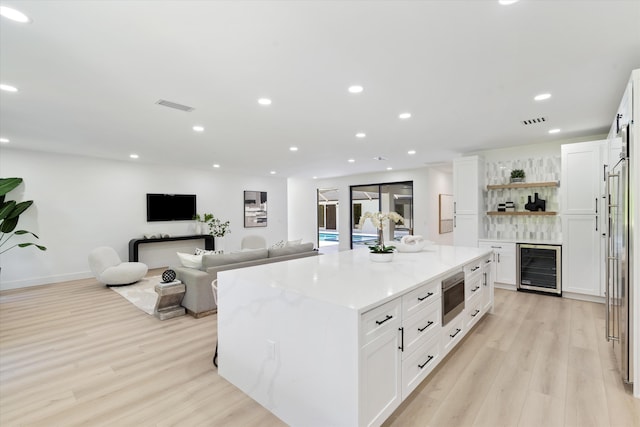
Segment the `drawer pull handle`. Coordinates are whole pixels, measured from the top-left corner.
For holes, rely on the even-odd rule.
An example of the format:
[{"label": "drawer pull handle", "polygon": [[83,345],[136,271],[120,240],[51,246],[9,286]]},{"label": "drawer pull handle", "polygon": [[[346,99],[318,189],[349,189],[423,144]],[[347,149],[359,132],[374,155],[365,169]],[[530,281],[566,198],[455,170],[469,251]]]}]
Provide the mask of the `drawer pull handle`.
[{"label": "drawer pull handle", "polygon": [[429,321],[427,325],[422,328],[418,328],[418,331],[421,332],[422,332],[428,328],[433,324],[435,323],[433,321]]},{"label": "drawer pull handle", "polygon": [[451,335],[450,333],[450,337],[453,338],[459,333],[461,332],[461,329],[457,328],[456,327],[456,332],[453,334]]},{"label": "drawer pull handle", "polygon": [[422,369],[432,360],[433,360],[434,356],[428,356],[428,358],[423,364],[419,364],[418,366],[421,370]]},{"label": "drawer pull handle", "polygon": [[481,311],[476,309],[472,315],[471,313],[471,317],[476,317],[480,312]]},{"label": "drawer pull handle", "polygon": [[479,269],[480,267],[481,266],[477,266],[473,268],[472,267],[471,272],[473,272]]},{"label": "drawer pull handle", "polygon": [[422,297],[421,297],[416,298],[420,301],[422,301],[434,295],[433,293],[429,292],[426,296]]},{"label": "drawer pull handle", "polygon": [[471,289],[472,292],[474,292],[478,290],[479,289],[481,288],[478,286],[474,287],[476,288]]},{"label": "drawer pull handle", "polygon": [[501,249],[503,247],[499,246],[491,246],[491,248],[497,249]]},{"label": "drawer pull handle", "polygon": [[377,326],[378,325],[381,325],[387,321],[393,318],[393,316],[389,315],[387,315],[385,319],[380,321],[376,321]]},{"label": "drawer pull handle", "polygon": [[487,259],[486,261],[485,259],[485,264],[491,263],[491,259]]},{"label": "drawer pull handle", "polygon": [[397,348],[400,349],[403,353],[404,349],[404,329],[405,328],[401,327],[399,329],[401,336],[401,343],[399,347]]}]

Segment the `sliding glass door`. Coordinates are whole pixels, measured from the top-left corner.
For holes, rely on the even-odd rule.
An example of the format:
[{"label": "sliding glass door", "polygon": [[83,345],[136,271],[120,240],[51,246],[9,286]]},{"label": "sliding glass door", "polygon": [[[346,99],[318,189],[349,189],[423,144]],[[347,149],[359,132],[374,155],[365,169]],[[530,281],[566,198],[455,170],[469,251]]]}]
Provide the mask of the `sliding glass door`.
[{"label": "sliding glass door", "polygon": [[378,242],[376,229],[368,219],[360,228],[359,222],[362,215],[367,212],[396,212],[404,218],[404,222],[396,224],[391,222],[385,225],[384,236],[385,242],[398,241],[405,235],[413,234],[413,181],[376,184],[350,186],[351,229],[351,248],[361,245],[370,245]]}]

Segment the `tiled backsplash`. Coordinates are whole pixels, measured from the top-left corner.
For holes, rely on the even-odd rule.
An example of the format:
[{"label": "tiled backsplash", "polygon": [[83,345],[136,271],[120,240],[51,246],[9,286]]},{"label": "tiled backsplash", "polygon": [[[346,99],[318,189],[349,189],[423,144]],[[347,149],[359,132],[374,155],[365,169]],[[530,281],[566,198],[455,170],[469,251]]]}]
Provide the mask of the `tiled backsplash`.
[{"label": "tiled backsplash", "polygon": [[[561,222],[559,215],[545,216],[494,216],[484,215],[484,226],[485,236],[490,239],[500,239],[547,240],[562,241]],[[495,162],[486,162],[485,167],[486,174],[485,185],[500,184],[508,184],[510,180],[510,174],[513,169],[523,169],[526,175],[525,182],[539,182],[560,181],[561,160],[560,156],[524,159]],[[515,203],[516,211],[525,211],[524,206],[528,201],[528,195],[534,200],[534,194],[538,192],[539,198],[546,200],[546,211],[559,212],[559,187],[540,187],[539,188],[507,189],[484,191],[485,211],[496,211],[499,203],[510,201]]]}]

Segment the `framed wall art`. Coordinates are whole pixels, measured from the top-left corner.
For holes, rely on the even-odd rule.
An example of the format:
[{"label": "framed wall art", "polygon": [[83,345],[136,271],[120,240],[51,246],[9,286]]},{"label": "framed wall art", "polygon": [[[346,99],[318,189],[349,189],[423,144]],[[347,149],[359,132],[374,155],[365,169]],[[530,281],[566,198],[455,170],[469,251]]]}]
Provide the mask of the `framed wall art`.
[{"label": "framed wall art", "polygon": [[453,214],[454,210],[453,201],[453,195],[447,194],[439,194],[439,234],[449,233],[453,231]]},{"label": "framed wall art", "polygon": [[257,191],[244,191],[244,228],[259,227],[267,227],[267,192]]}]

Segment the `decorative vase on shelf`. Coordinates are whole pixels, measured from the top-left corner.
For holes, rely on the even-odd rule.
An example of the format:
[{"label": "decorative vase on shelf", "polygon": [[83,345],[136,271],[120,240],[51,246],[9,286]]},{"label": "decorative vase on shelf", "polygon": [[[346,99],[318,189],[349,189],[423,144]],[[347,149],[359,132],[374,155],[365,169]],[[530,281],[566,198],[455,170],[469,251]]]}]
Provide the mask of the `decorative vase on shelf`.
[{"label": "decorative vase on shelf", "polygon": [[369,255],[370,260],[374,262],[390,262],[392,261],[394,256],[394,252],[370,252]]}]

